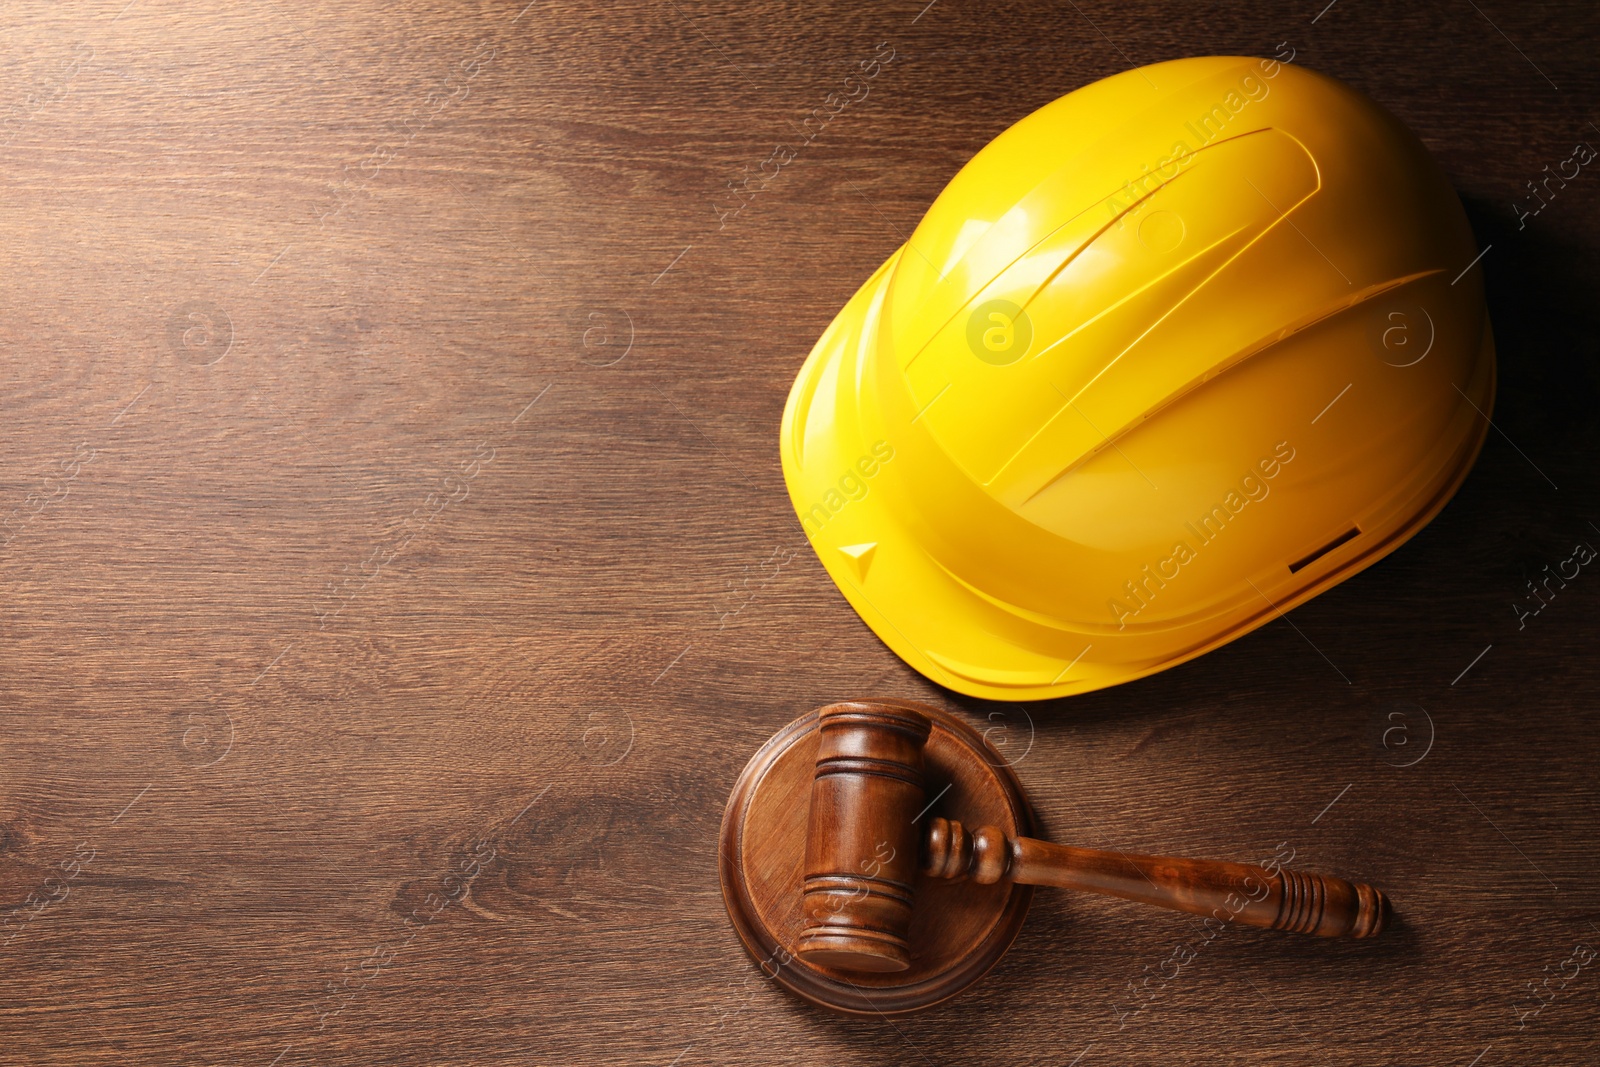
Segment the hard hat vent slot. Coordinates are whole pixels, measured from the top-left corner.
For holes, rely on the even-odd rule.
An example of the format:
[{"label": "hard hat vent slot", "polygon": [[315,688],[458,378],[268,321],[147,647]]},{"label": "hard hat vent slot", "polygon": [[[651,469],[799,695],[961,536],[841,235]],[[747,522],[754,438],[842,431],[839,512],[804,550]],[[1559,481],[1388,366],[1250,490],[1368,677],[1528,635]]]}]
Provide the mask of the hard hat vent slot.
[{"label": "hard hat vent slot", "polygon": [[1361,533],[1359,526],[1354,526],[1323,546],[1304,557],[1289,564],[1289,572],[1295,573],[1303,569],[1330,552],[1351,540]]}]

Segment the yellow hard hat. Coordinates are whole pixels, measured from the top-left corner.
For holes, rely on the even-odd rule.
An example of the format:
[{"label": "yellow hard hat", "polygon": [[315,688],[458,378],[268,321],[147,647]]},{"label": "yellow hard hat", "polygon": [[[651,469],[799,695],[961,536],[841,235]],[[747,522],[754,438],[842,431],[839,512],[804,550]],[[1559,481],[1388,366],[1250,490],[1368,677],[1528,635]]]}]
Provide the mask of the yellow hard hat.
[{"label": "yellow hard hat", "polygon": [[1341,82],[1272,60],[1206,56],[1126,71],[1078,90],[1022,119],[979,152],[945,188],[909,239],[863,285],[818,340],[787,398],[779,445],[789,494],[816,553],[851,605],[897,655],[933,681],[971,696],[1016,700],[1070,695],[1130,680],[1188,660],[1250,631],[1390,553],[1434,516],[1466,477],[1484,438],[1495,385],[1494,353],[1474,241],[1457,197],[1421,143],[1391,115]]}]

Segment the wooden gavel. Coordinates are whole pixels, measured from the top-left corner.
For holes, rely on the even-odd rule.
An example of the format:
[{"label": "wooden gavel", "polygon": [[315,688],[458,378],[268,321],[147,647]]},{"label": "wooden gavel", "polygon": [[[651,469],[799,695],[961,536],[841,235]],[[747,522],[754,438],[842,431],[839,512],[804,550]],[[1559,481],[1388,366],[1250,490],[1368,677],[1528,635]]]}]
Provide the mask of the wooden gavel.
[{"label": "wooden gavel", "polygon": [[920,835],[917,824],[926,809],[923,750],[931,729],[929,718],[909,707],[861,703],[834,705],[822,711],[806,843],[803,891],[804,926],[794,949],[803,959],[823,967],[862,972],[898,972],[911,966],[910,930],[917,874],[989,884],[1004,882],[1085,890],[1200,915],[1222,914],[1245,925],[1332,937],[1371,937],[1382,931],[1387,909],[1383,895],[1372,887],[1332,877],[1231,862],[1140,856],[1064,846],[1025,837],[1008,838],[1001,830],[986,825],[970,832],[958,822],[933,817]]}]

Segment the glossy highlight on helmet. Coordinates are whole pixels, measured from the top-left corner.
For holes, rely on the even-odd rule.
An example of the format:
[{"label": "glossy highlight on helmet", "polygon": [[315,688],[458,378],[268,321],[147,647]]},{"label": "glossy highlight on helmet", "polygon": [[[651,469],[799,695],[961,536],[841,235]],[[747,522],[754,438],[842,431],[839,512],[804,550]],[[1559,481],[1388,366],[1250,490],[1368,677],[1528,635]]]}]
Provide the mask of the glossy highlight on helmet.
[{"label": "glossy highlight on helmet", "polygon": [[824,332],[798,374],[784,411],[779,452],[792,501],[818,557],[853,608],[896,653],[933,681],[971,696],[1023,701],[1085,692],[1160,671],[1243,635],[1392,552],[1436,514],[1464,479],[1482,444],[1494,396],[1494,352],[1473,237],[1455,193],[1416,136],[1371,100],[1329,77],[1271,60],[1208,56],[1162,63],[1113,76],[1058,99],[1001,133],[954,176],[908,240],[863,285]]}]

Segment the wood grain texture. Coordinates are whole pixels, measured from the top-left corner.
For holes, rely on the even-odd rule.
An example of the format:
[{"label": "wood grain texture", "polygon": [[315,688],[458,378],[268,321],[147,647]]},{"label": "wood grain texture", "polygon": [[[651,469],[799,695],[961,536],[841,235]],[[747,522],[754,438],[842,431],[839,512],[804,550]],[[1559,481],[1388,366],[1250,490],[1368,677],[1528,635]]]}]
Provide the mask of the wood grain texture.
[{"label": "wood grain texture", "polygon": [[[1592,3],[1433,2],[733,4],[525,1],[9,0],[0,19],[0,647],[0,1064],[961,1064],[1591,1064],[1600,1058],[1600,852],[1596,851],[1600,576],[1528,588],[1599,533],[1597,319],[1600,177],[1586,169],[1523,225],[1530,182],[1600,136]],[[1129,65],[1200,53],[1272,53],[1286,41],[1300,62],[1360,86],[1417,130],[1463,195],[1478,234],[1501,360],[1496,429],[1462,492],[1415,541],[1279,622],[1163,675],[1061,703],[1007,707],[951,697],[907,670],[858,622],[808,550],[782,488],[775,433],[787,387],[814,338],[972,152],[1034,107]],[[899,694],[956,710],[1010,755],[1051,839],[1132,853],[1272,857],[1384,887],[1397,921],[1373,944],[1226,930],[1086,896],[1039,894],[1021,939],[982,986],[906,1028],[826,1015],[762,981],[727,922],[716,881],[718,818],[740,767],[776,729],[811,707],[863,694]],[[885,41],[895,57],[820,134],[806,120]]]}]

